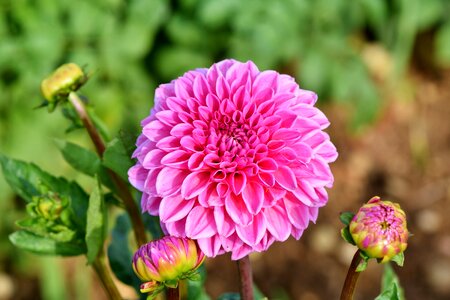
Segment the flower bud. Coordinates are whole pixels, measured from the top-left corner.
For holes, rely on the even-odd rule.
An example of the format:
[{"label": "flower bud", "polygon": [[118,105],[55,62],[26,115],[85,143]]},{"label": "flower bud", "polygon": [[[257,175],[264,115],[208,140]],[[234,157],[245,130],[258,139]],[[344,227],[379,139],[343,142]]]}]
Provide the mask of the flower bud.
[{"label": "flower bud", "polygon": [[63,99],[72,91],[75,91],[85,83],[87,79],[87,77],[79,66],[73,63],[69,63],[61,66],[45,79],[41,82],[41,90],[44,97],[49,103],[53,103]]},{"label": "flower bud", "polygon": [[158,240],[152,241],[142,246],[134,255],[132,265],[134,271],[141,280],[146,282],[141,285],[141,292],[152,292],[158,289],[162,285],[173,287],[177,286],[179,280],[188,278],[192,279],[196,275],[196,271],[205,258],[195,241],[185,238],[167,236]]},{"label": "flower bud", "polygon": [[381,201],[379,197],[374,197],[361,207],[357,214],[353,218],[349,225],[350,234],[358,247],[361,250],[370,258],[376,258],[383,263],[388,261],[398,254],[402,253],[407,248],[407,241],[409,234],[407,228],[406,216],[404,212],[397,203],[393,203],[389,201]]}]

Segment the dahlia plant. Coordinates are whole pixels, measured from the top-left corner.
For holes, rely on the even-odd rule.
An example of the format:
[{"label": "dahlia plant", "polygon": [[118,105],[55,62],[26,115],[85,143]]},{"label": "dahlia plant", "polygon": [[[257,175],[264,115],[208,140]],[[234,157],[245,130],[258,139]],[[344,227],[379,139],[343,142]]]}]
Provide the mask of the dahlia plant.
[{"label": "dahlia plant", "polygon": [[[154,106],[142,123],[142,130],[131,152],[124,136],[111,140],[105,126],[89,105],[87,98],[80,95],[78,91],[91,76],[74,63],[63,65],[42,82],[41,90],[45,99],[41,106],[52,112],[59,106],[71,123],[68,131],[84,128],[92,141],[95,152],[66,141],[56,142],[67,162],[78,171],[94,178],[89,194],[76,182],[48,174],[35,165],[19,161],[0,155],[0,160],[6,180],[27,203],[28,218],[17,223],[20,229],[9,237],[17,247],[40,254],[72,256],[84,255],[99,277],[110,299],[122,299],[111,272],[121,281],[132,286],[145,297],[152,299],[165,289],[168,299],[209,299],[204,287],[205,272],[202,261],[228,252],[239,265],[241,299],[255,299],[249,255],[254,252],[264,252],[276,241],[283,242],[291,236],[298,240],[311,221],[316,222],[319,210],[328,200],[327,190],[334,183],[329,164],[337,159],[337,151],[325,130],[329,125],[328,119],[315,105],[318,96],[313,92],[301,89],[292,77],[273,71],[260,71],[252,61],[244,62],[228,59],[205,68],[190,71],[169,83],[160,85],[155,92]],[[362,270],[369,258],[374,257],[383,262],[390,260],[401,261],[408,235],[404,212],[395,204],[374,198],[355,215],[347,213],[340,216],[347,226],[342,231],[343,237],[360,248],[350,270]],[[121,210],[125,212],[118,216],[110,233],[108,224],[108,212]],[[351,298],[352,290],[345,283],[343,294]],[[135,202],[140,197],[141,211]],[[127,181],[138,190],[132,190]]]}]

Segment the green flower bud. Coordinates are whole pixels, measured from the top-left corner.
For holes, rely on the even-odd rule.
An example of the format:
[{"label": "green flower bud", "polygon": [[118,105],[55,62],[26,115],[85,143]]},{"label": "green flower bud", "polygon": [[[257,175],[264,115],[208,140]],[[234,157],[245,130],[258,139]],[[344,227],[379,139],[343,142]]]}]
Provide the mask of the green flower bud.
[{"label": "green flower bud", "polygon": [[70,92],[78,90],[87,80],[87,77],[79,66],[73,63],[69,63],[61,66],[45,79],[41,82],[41,91],[45,99],[50,103],[54,103],[63,100],[67,97]]},{"label": "green flower bud", "polygon": [[361,207],[357,214],[353,218],[349,225],[350,233],[354,241],[360,250],[364,252],[369,258],[376,258],[382,263],[389,261],[395,256],[403,252],[407,248],[408,232],[405,212],[400,208],[399,204],[388,201],[381,201],[379,197],[374,197]]}]

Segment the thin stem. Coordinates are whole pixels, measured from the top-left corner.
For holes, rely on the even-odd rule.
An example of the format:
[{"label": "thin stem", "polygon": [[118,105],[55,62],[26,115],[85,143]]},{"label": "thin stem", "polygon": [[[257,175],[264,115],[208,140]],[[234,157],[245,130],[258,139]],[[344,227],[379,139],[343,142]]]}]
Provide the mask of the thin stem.
[{"label": "thin stem", "polygon": [[122,298],[116,286],[106,265],[103,254],[100,254],[96,259],[93,264],[93,267],[102,283],[103,286],[109,297],[109,299],[114,300],[121,300]]},{"label": "thin stem", "polygon": [[357,250],[350,264],[341,294],[340,300],[352,300],[357,281],[359,277],[360,272],[357,272],[356,270],[358,266],[362,259],[361,255],[359,250]]},{"label": "thin stem", "polygon": [[180,299],[179,286],[175,288],[167,288],[166,295],[167,293],[167,300],[178,300]]},{"label": "thin stem", "polygon": [[252,270],[250,261],[249,256],[246,256],[241,259],[237,261],[239,273],[240,283],[240,289],[241,299],[244,300],[254,300],[253,289]]},{"label": "thin stem", "polygon": [[[111,177],[118,190],[118,194],[123,201],[125,207],[130,217],[136,241],[138,245],[142,245],[146,243],[146,237],[145,228],[138,208],[126,184],[116,173],[109,169],[108,170]],[[69,100],[75,109],[95,146],[97,152],[100,158],[102,158],[106,148],[104,143],[99,133],[90,118],[87,112],[84,104],[77,94],[74,92],[69,93]]]}]

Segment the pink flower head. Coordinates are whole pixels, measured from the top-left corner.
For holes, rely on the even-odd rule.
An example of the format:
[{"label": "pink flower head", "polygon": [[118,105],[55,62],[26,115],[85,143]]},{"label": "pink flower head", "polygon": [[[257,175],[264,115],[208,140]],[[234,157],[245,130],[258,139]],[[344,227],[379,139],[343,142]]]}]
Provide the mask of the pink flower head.
[{"label": "pink flower head", "polygon": [[409,235],[407,228],[406,216],[404,211],[400,208],[399,204],[388,201],[381,201],[379,197],[373,197],[368,203],[362,206],[358,212],[353,218],[349,225],[349,229],[352,237],[357,246],[370,258],[377,258],[383,263],[389,261],[396,255],[405,251],[407,247],[407,242]]},{"label": "pink flower head", "polygon": [[138,277],[144,282],[141,286],[141,292],[148,292],[157,294],[164,285],[171,286],[177,286],[179,280],[195,277],[196,271],[203,261],[205,257],[199,248],[195,241],[189,239],[169,236],[166,236],[158,240],[152,241],[140,247],[134,255],[132,263],[133,269]]},{"label": "pink flower head", "polygon": [[326,204],[328,197],[325,187],[331,187],[334,180],[328,164],[337,158],[337,152],[328,135],[323,130],[330,124],[324,114],[314,106],[317,99],[316,93],[301,89],[292,77],[272,71],[259,71],[253,62],[242,63],[234,60],[224,60],[206,69],[190,71],[168,84],[163,84],[156,90],[154,107],[149,117],[142,121],[143,131],[137,141],[137,148],[133,156],[138,162],[129,171],[130,182],[142,192],[142,209],[150,214],[159,216],[165,231],[172,235],[196,239],[203,252],[210,257],[232,251],[232,259],[239,259],[253,251],[264,251],[275,241],[284,241],[291,235],[298,240],[309,222],[317,220],[318,208]]}]

